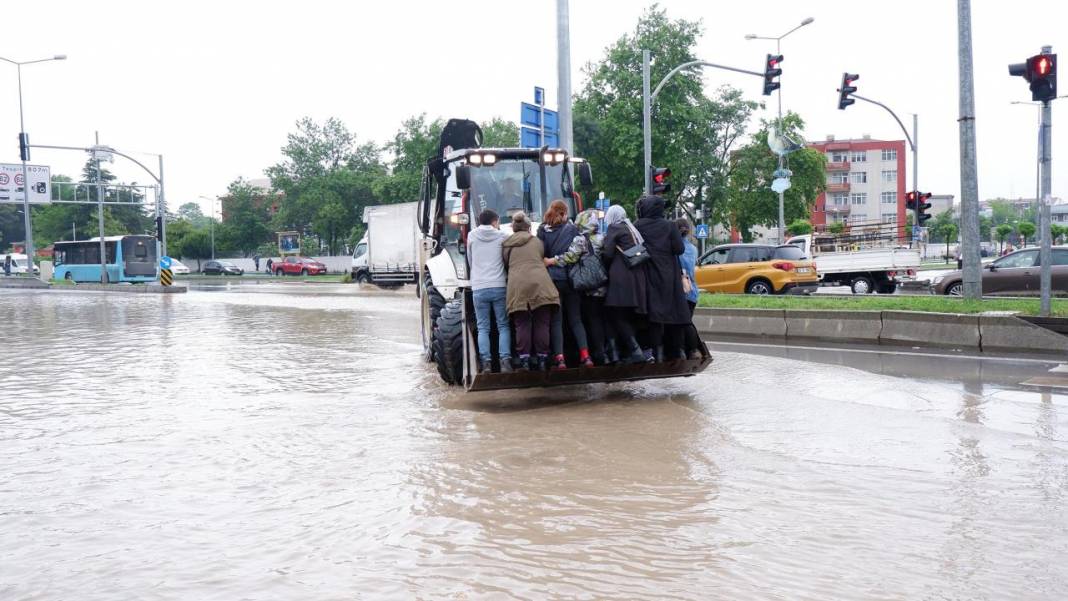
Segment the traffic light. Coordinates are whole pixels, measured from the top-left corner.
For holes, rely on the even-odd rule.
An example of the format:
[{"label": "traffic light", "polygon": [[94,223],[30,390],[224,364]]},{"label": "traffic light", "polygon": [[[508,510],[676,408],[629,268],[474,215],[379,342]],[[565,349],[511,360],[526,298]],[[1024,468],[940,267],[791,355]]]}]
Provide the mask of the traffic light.
[{"label": "traffic light", "polygon": [[914,212],[915,217],[914,221],[915,225],[921,226],[933,216],[926,213],[926,211],[931,208],[932,204],[926,201],[933,195],[930,193],[923,193],[916,191],[911,191],[906,194],[906,207]]},{"label": "traffic light", "polygon": [[671,189],[671,184],[667,181],[671,174],[671,169],[660,167],[652,167],[652,193],[655,195],[662,195],[668,193]]},{"label": "traffic light", "polygon": [[764,74],[764,80],[763,95],[768,96],[775,90],[780,88],[780,83],[774,80],[782,74],[782,69],[778,66],[783,60],[783,55],[774,55],[768,54],[766,60]]},{"label": "traffic light", "polygon": [[156,239],[161,242],[163,241],[163,218],[161,215],[156,217],[155,223],[156,227]]},{"label": "traffic light", "polygon": [[20,156],[20,161],[30,161],[30,152],[29,145],[28,134],[24,133],[20,133],[18,137],[19,138]]},{"label": "traffic light", "polygon": [[843,73],[841,85],[838,90],[839,94],[838,109],[843,110],[848,106],[855,103],[855,99],[848,97],[858,89],[852,85],[855,81],[859,79],[859,74]]},{"label": "traffic light", "polygon": [[1057,54],[1040,54],[1028,58],[1025,63],[1009,64],[1009,71],[1010,75],[1023,77],[1029,82],[1033,101],[1048,101],[1057,97],[1056,72]]}]

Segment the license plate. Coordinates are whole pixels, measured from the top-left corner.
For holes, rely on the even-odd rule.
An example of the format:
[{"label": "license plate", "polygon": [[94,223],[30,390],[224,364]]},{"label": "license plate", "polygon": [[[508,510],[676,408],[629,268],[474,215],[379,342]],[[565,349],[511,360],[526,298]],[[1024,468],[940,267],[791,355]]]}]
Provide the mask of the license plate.
[{"label": "license plate", "polygon": [[796,269],[797,273],[810,273],[812,269],[804,267],[801,267]]}]

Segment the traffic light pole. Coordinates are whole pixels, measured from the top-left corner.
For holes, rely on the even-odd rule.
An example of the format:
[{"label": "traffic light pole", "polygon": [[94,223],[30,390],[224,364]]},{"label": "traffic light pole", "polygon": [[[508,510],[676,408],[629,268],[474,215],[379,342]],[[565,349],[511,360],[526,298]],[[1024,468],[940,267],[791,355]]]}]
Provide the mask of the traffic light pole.
[{"label": "traffic light pole", "polygon": [[650,72],[651,60],[650,51],[642,49],[643,102],[644,174],[645,194],[651,194],[652,185],[651,176],[652,162],[651,131],[651,112],[657,96],[666,83],[681,70],[695,66],[709,67],[751,75],[763,78],[763,73],[722,65],[700,60],[686,62],[674,68],[662,79],[650,94],[651,77]]},{"label": "traffic light pole", "polygon": [[[892,109],[880,102],[852,93],[851,97],[880,107],[887,111],[895,120],[901,129],[908,143],[913,156],[912,182],[913,180],[912,190],[918,193],[919,189],[918,184],[918,116],[913,113],[913,132],[911,136],[901,120]],[[914,226],[919,226],[919,203],[917,203],[917,207],[914,211]]]},{"label": "traffic light pole", "polygon": [[[1048,317],[1051,312],[1051,265],[1052,261],[1051,248],[1051,179],[1052,175],[1051,164],[1051,100],[1042,101],[1041,114],[1040,138],[1042,142],[1042,148],[1040,164],[1041,168],[1041,197],[1039,226],[1040,238],[1040,287],[1041,291],[1040,312],[1041,316]],[[1052,50],[1050,46],[1044,46],[1041,54],[1050,54]]]}]

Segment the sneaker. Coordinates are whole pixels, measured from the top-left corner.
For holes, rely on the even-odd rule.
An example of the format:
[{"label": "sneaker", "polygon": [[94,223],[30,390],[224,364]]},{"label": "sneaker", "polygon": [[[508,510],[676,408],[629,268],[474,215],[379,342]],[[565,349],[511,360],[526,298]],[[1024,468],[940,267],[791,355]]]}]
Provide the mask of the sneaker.
[{"label": "sneaker", "polygon": [[548,356],[546,355],[538,355],[537,360],[537,371],[548,371],[549,367]]},{"label": "sneaker", "polygon": [[652,349],[643,349],[642,351],[645,363],[656,363],[656,358],[654,354]]},{"label": "sneaker", "polygon": [[531,360],[529,356],[520,356],[517,364],[515,369],[516,371],[525,372],[531,370]]},{"label": "sneaker", "polygon": [[513,373],[514,371],[512,366],[512,362],[510,357],[502,357],[500,360],[500,373],[505,374]]},{"label": "sneaker", "polygon": [[590,357],[588,349],[580,349],[579,358],[580,366],[585,368],[594,367],[594,363]]},{"label": "sneaker", "polygon": [[564,357],[562,354],[556,356],[554,360],[554,364],[552,368],[554,370],[565,370],[568,368]]}]

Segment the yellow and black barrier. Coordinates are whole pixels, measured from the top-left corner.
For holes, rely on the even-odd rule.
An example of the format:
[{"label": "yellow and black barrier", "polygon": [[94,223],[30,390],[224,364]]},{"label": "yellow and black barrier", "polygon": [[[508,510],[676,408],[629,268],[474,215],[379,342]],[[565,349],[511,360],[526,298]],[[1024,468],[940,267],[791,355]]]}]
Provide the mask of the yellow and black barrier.
[{"label": "yellow and black barrier", "polygon": [[173,273],[170,269],[160,269],[160,283],[164,286],[169,286],[173,285],[174,278]]}]

